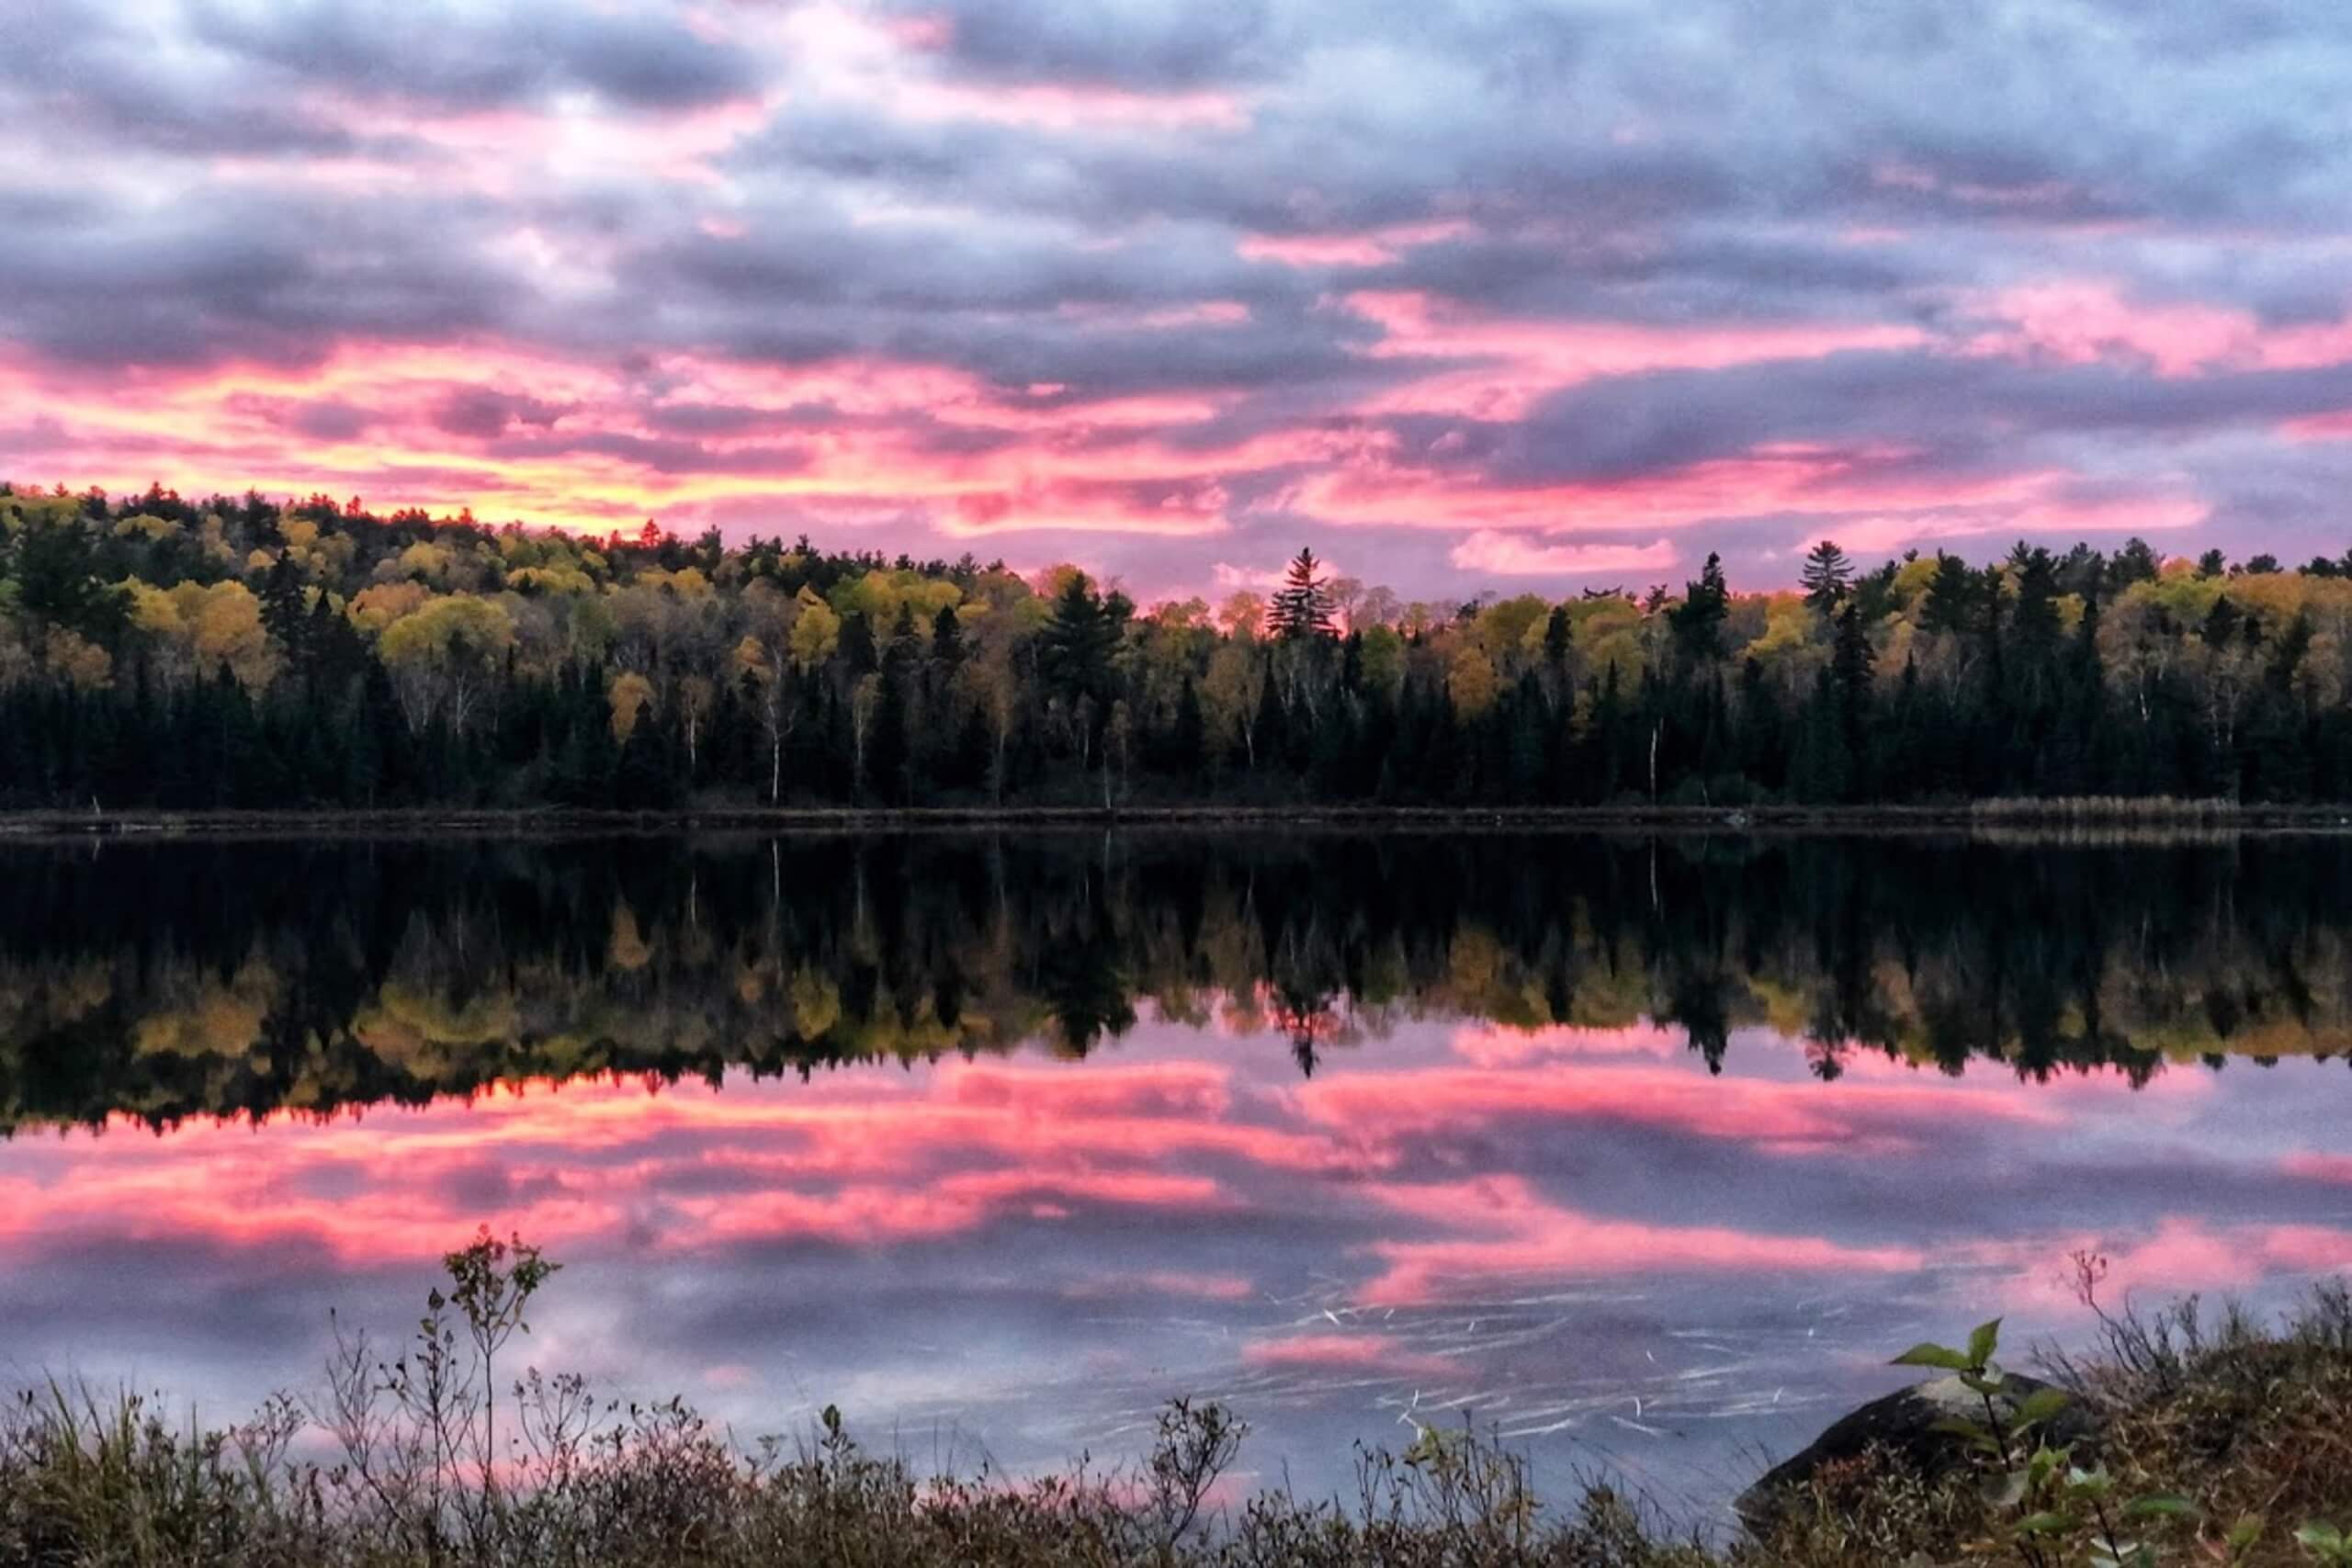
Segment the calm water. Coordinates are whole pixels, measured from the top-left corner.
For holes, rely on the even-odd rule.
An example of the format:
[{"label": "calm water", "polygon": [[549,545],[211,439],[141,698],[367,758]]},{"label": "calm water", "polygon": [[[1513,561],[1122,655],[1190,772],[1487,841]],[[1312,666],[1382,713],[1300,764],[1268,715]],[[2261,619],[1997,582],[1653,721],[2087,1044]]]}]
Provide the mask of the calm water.
[{"label": "calm water", "polygon": [[1531,1447],[1545,1474],[1613,1468],[1677,1506],[1705,1511],[1850,1402],[1897,1383],[1886,1355],[1999,1310],[2026,1330],[2081,1338],[2065,1259],[2095,1247],[2124,1285],[2277,1295],[2352,1260],[2352,840],[2318,838],[2105,849],[1896,840],[1322,836],[1278,834],[6,846],[0,863],[0,1383],[62,1371],[172,1391],[227,1417],[273,1386],[314,1383],[332,1310],[397,1333],[450,1248],[483,1222],[520,1229],[568,1264],[535,1319],[532,1358],[636,1396],[681,1393],[750,1435],[798,1430],[825,1402],[914,1456],[1025,1467],[1137,1451],[1151,1407],[1178,1392],[1225,1396],[1252,1422],[1254,1479],[1338,1486],[1351,1445],[1469,1411]]}]

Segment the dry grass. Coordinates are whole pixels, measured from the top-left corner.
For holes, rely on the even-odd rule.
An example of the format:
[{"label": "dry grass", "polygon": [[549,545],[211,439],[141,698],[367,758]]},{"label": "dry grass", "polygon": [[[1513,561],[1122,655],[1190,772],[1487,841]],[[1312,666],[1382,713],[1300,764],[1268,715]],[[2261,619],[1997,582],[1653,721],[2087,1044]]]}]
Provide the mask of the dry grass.
[{"label": "dry grass", "polygon": [[[494,1488],[467,1458],[463,1425],[386,1398],[385,1367],[350,1357],[315,1408],[274,1399],[252,1423],[220,1432],[169,1420],[140,1400],[99,1400],[53,1386],[27,1396],[0,1427],[0,1564],[255,1568],[730,1568],[803,1563],[872,1568],[1034,1564],[1057,1568],[1850,1568],[2021,1561],[1973,1474],[1928,1478],[1874,1453],[1819,1476],[1786,1512],[1770,1538],[1709,1548],[1640,1513],[1605,1487],[1548,1507],[1531,1493],[1524,1459],[1474,1431],[1426,1432],[1404,1453],[1361,1450],[1352,1495],[1323,1502],[1272,1492],[1224,1511],[1208,1503],[1245,1430],[1219,1406],[1170,1405],[1150,1454],[1130,1467],[1013,1483],[989,1473],[923,1480],[899,1460],[866,1453],[833,1417],[799,1448],[738,1450],[682,1405],[620,1409],[591,1404],[577,1382],[527,1380],[514,1392],[518,1427]],[[2312,1518],[2352,1524],[2352,1295],[2338,1284],[2274,1326],[2187,1303],[2150,1317],[2102,1315],[2106,1341],[2095,1355],[2052,1369],[2107,1423],[2098,1456],[2127,1492],[2176,1492],[2199,1506],[2199,1520],[2167,1520],[2149,1538],[2160,1562],[2306,1563],[2291,1531]],[[2222,1531],[2247,1514],[2268,1521],[2250,1551],[2233,1560],[2217,1549]],[[2095,1561],[2085,1552],[2044,1558],[2052,1566]],[[323,1438],[337,1458],[309,1459]]]}]

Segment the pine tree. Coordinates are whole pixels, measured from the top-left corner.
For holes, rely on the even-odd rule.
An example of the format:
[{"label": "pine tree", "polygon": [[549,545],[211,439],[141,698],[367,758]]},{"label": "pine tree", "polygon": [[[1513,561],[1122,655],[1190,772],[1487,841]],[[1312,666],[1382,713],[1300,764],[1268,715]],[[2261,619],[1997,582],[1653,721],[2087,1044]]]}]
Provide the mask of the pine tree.
[{"label": "pine tree", "polygon": [[1815,613],[1827,619],[1849,596],[1852,568],[1844,551],[1833,541],[1823,539],[1808,553],[1800,575],[1806,604]]},{"label": "pine tree", "polygon": [[1267,615],[1271,633],[1279,640],[1291,641],[1335,637],[1331,594],[1311,549],[1303,547],[1288,566],[1283,587],[1274,593]]},{"label": "pine tree", "polygon": [[1694,665],[1721,658],[1721,628],[1729,610],[1729,591],[1718,554],[1710,552],[1703,565],[1700,580],[1687,583],[1684,601],[1669,612],[1669,624],[1686,661]]},{"label": "pine tree", "polygon": [[1050,694],[1073,704],[1083,695],[1102,706],[1112,682],[1112,659],[1120,637],[1119,625],[1083,573],[1073,572],[1054,604],[1052,614],[1037,637],[1038,670]]},{"label": "pine tree", "polygon": [[1939,552],[1935,572],[1928,583],[1919,615],[1920,623],[1926,629],[1951,634],[1962,634],[1970,628],[1976,594],[1976,575],[1959,557]]},{"label": "pine tree", "polygon": [[288,660],[298,665],[306,658],[305,635],[311,618],[300,575],[288,553],[280,550],[265,577],[260,597],[260,615],[268,634],[276,639]]},{"label": "pine tree", "polygon": [[1834,687],[1838,736],[1847,758],[1843,784],[1848,791],[1858,791],[1865,776],[1874,654],[1856,606],[1849,604],[1838,616],[1829,673]]},{"label": "pine tree", "polygon": [[944,670],[951,671],[961,664],[964,655],[964,649],[960,619],[953,607],[943,607],[933,617],[931,653],[933,660]]}]

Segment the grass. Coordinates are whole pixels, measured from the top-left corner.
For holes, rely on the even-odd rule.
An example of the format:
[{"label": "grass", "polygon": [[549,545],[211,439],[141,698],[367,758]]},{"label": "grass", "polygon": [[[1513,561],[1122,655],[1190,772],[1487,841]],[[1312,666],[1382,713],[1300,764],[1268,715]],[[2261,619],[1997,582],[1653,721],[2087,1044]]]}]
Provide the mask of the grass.
[{"label": "grass", "polygon": [[[1349,1495],[1310,1500],[1281,1490],[1223,1505],[1217,1484],[1242,1449],[1247,1427],[1222,1405],[1177,1402],[1163,1410],[1150,1452],[1130,1465],[1017,1481],[988,1472],[925,1478],[899,1458],[866,1451],[832,1409],[802,1442],[741,1449],[682,1404],[621,1407],[594,1401],[577,1380],[523,1376],[492,1410],[495,1351],[551,1265],[485,1237],[465,1254],[478,1265],[465,1312],[436,1295],[415,1341],[388,1361],[361,1341],[342,1341],[322,1397],[304,1404],[276,1396],[244,1425],[208,1430],[134,1397],[107,1398],[54,1384],[26,1393],[0,1424],[0,1564],[258,1568],[727,1568],[808,1563],[872,1568],[1034,1564],[1057,1568],[1854,1568],[2005,1562],[2054,1567],[2109,1562],[2098,1546],[2020,1519],[1983,1465],[1936,1477],[1874,1451],[1816,1476],[1783,1507],[1768,1538],[1710,1546],[1598,1485],[1552,1506],[1533,1495],[1525,1459],[1472,1427],[1426,1430],[1403,1452],[1361,1448]],[[2170,1495],[2124,1562],[2277,1564],[2334,1562],[2328,1529],[2352,1523],[2352,1292],[2332,1283],[2277,1324],[2184,1303],[2150,1316],[2101,1312],[2097,1350],[2043,1369],[2100,1417],[2098,1452],[2071,1455],[2077,1493],[2109,1476],[2117,1496]],[[2097,1308],[2095,1264],[2085,1266],[2086,1298]]]}]

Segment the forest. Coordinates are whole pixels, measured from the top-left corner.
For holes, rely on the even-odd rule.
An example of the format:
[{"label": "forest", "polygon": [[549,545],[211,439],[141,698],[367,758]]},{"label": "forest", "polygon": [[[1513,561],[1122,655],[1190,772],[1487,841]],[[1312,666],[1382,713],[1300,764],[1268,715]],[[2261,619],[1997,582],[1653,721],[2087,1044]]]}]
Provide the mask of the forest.
[{"label": "forest", "polygon": [[2166,557],[2135,537],[2112,553],[2019,545],[1991,563],[1913,552],[1869,568],[1819,541],[1792,589],[1736,592],[1713,556],[1688,583],[1428,603],[1329,574],[1302,549],[1274,593],[1143,604],[1069,565],[1023,577],[996,562],[896,559],[755,536],[739,546],[645,527],[600,538],[345,502],[0,488],[0,807],[84,811],[401,807],[972,807],[1340,803],[1426,807],[1940,803],[2008,796],[2159,796],[2287,804],[2352,799],[2352,555],[2284,570],[2273,558]]}]

